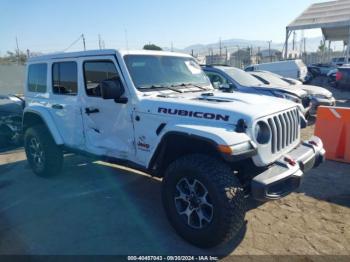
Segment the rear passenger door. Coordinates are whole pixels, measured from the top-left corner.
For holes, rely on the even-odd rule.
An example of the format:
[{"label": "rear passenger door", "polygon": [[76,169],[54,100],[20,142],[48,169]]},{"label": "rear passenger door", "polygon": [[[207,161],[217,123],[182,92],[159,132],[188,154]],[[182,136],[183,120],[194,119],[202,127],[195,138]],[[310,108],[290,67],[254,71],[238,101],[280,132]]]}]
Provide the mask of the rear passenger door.
[{"label": "rear passenger door", "polygon": [[59,61],[51,63],[51,86],[50,103],[49,108],[59,132],[64,140],[65,145],[76,148],[83,147],[84,143],[83,134],[83,129],[80,105],[78,95],[78,64],[74,61]]}]

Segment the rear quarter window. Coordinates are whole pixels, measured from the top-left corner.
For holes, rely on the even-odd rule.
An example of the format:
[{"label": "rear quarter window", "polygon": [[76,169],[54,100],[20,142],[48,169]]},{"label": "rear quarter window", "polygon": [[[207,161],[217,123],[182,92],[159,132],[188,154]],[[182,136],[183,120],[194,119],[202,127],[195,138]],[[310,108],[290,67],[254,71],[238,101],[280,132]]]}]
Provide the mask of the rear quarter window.
[{"label": "rear quarter window", "polygon": [[28,91],[32,92],[45,93],[47,89],[47,64],[45,63],[42,63],[38,64],[33,64],[29,65],[28,70],[28,85],[27,87]]}]

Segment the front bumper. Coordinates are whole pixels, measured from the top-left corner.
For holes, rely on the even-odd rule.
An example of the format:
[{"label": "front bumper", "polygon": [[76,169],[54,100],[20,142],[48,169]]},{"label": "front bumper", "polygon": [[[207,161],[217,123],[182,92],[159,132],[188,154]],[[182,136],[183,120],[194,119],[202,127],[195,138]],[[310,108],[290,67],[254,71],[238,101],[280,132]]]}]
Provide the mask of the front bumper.
[{"label": "front bumper", "polygon": [[[317,137],[312,137],[309,141],[305,141],[286,155],[283,156],[266,170],[262,173],[254,177],[251,183],[251,193],[253,198],[257,200],[264,201],[278,199],[290,193],[300,186],[304,173],[317,166],[325,160],[325,152],[322,141]],[[310,141],[314,141],[311,144]]]}]

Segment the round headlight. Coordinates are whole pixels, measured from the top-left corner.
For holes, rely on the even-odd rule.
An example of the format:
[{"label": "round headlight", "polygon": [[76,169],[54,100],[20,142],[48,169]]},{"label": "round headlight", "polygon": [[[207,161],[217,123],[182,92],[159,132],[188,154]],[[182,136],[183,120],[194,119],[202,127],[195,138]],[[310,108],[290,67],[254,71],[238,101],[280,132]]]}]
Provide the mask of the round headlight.
[{"label": "round headlight", "polygon": [[269,142],[271,134],[270,130],[267,124],[268,123],[262,122],[264,121],[259,121],[255,126],[255,135],[256,141],[260,144],[265,144]]}]

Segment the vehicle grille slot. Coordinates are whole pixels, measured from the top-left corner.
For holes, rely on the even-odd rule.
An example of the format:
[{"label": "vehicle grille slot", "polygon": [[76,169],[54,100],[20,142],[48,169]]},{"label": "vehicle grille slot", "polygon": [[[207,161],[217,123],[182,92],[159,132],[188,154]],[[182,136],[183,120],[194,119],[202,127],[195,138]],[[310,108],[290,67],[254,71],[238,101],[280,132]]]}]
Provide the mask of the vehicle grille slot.
[{"label": "vehicle grille slot", "polygon": [[268,124],[271,130],[271,151],[273,154],[277,153],[293,143],[299,136],[299,114],[297,109],[293,109],[293,110],[279,114],[267,119]]},{"label": "vehicle grille slot", "polygon": [[283,114],[279,115],[278,117],[282,127],[282,148],[286,147],[286,125],[285,121],[283,117]]},{"label": "vehicle grille slot", "polygon": [[276,137],[277,130],[273,120],[270,118],[269,117],[268,121],[271,131],[272,135],[271,142],[271,149],[272,153],[276,153],[277,149],[277,135]]},{"label": "vehicle grille slot", "polygon": [[283,117],[285,121],[286,125],[286,138],[285,136],[286,141],[286,145],[287,147],[290,143],[290,135],[291,137],[290,130],[290,123],[289,119],[286,114],[287,113],[283,113]]},{"label": "vehicle grille slot", "polygon": [[279,152],[282,148],[282,127],[280,122],[277,115],[276,117],[275,115],[274,120],[275,121],[277,128],[277,149]]},{"label": "vehicle grille slot", "polygon": [[295,138],[296,140],[299,136],[299,114],[297,110],[292,111],[294,112],[295,120],[295,127],[294,125],[295,131]]},{"label": "vehicle grille slot", "polygon": [[290,121],[290,125],[289,130],[290,128],[290,135],[291,133],[290,137],[290,141],[289,141],[291,144],[294,138],[294,131],[293,122],[293,118],[291,112],[287,112],[288,117]]}]

